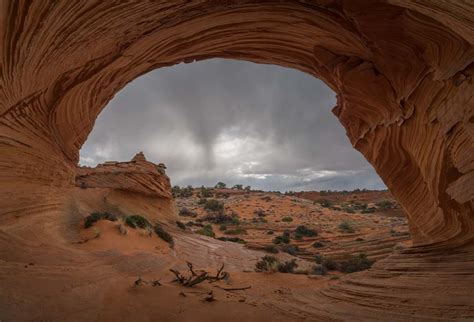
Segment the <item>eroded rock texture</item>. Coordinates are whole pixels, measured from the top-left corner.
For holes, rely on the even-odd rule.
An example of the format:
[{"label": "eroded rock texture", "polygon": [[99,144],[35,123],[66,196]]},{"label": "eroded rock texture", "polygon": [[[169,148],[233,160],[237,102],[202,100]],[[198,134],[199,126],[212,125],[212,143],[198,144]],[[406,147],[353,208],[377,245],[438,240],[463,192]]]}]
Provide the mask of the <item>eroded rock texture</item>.
[{"label": "eroded rock texture", "polygon": [[[376,314],[396,314],[400,319],[413,314],[428,317],[473,317],[474,313],[472,298],[474,262],[473,257],[474,223],[474,63],[474,17],[472,1],[345,0],[286,1],[93,1],[35,1],[7,0],[0,3],[0,38],[2,42],[0,80],[0,214],[5,221],[62,210],[69,189],[73,186],[79,150],[93,127],[95,119],[113,95],[134,78],[159,67],[215,57],[240,59],[295,68],[323,79],[337,94],[338,102],[334,112],[344,126],[353,145],[369,160],[408,214],[415,248],[406,254],[394,256],[382,262],[363,280],[349,280],[323,292],[332,305],[318,307],[313,313],[323,317],[343,317],[350,313],[366,317]],[[400,305],[401,297],[409,300]]]},{"label": "eroded rock texture", "polygon": [[111,161],[101,164],[94,168],[86,167],[78,167],[76,178],[75,185],[81,188],[109,188],[136,193],[154,197],[158,197],[171,199],[172,197],[170,181],[168,177],[165,173],[165,167],[163,164],[157,165],[146,160],[144,155],[141,151],[129,162],[119,162]]}]

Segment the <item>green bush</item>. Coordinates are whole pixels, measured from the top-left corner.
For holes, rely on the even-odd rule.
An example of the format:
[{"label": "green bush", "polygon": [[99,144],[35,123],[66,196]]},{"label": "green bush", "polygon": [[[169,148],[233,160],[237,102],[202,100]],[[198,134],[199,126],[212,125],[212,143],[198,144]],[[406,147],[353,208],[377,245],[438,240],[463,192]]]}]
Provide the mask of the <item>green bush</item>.
[{"label": "green bush", "polygon": [[348,233],[352,233],[354,232],[354,228],[352,226],[349,222],[343,222],[338,226],[341,231]]},{"label": "green bush", "polygon": [[178,227],[179,228],[183,230],[186,230],[186,226],[183,222],[179,221],[176,221],[176,223]]},{"label": "green bush", "polygon": [[223,213],[224,209],[224,204],[215,199],[207,199],[204,205],[204,209],[210,212]]},{"label": "green bush", "polygon": [[226,188],[226,184],[222,182],[218,182],[215,186],[216,189],[224,189]]},{"label": "green bush", "polygon": [[315,265],[310,272],[310,274],[315,275],[326,275],[328,271],[326,267],[323,265]]},{"label": "green bush", "polygon": [[285,222],[292,222],[293,220],[293,218],[289,216],[286,216],[282,218],[282,221]]},{"label": "green bush", "polygon": [[308,237],[314,237],[318,235],[317,231],[316,230],[307,228],[305,225],[299,225],[295,230],[295,236]]},{"label": "green bush", "polygon": [[259,272],[265,272],[274,273],[278,271],[279,263],[279,261],[273,256],[269,256],[267,255],[263,257],[262,256],[261,260],[256,263],[256,271]]},{"label": "green bush", "polygon": [[387,209],[392,209],[396,208],[397,204],[388,200],[384,200],[384,201],[377,202],[376,205],[378,208],[386,210]]},{"label": "green bush", "polygon": [[246,244],[246,241],[243,239],[236,237],[221,237],[217,238],[218,240],[225,241],[235,242],[237,243]]},{"label": "green bush", "polygon": [[326,246],[321,242],[314,242],[312,245],[312,247],[317,248],[322,248]]},{"label": "green bush", "polygon": [[300,251],[299,247],[295,245],[292,245],[284,244],[280,246],[280,250],[294,256],[298,254]]},{"label": "green bush", "polygon": [[320,199],[316,201],[315,202],[315,203],[319,203],[322,207],[328,208],[332,206],[332,204],[329,200],[325,199]]},{"label": "green bush", "polygon": [[140,228],[144,229],[148,227],[152,227],[152,226],[148,220],[142,216],[138,215],[132,215],[126,217],[125,222],[127,225],[133,228]]},{"label": "green bush", "polygon": [[181,208],[180,207],[179,214],[180,216],[191,217],[196,217],[197,215],[197,213],[185,207]]},{"label": "green bush", "polygon": [[281,263],[278,266],[278,271],[282,273],[293,273],[295,268],[299,267],[298,266],[296,263],[296,259],[292,259],[292,260]]},{"label": "green bush", "polygon": [[237,229],[233,229],[224,231],[225,234],[232,235],[236,235],[245,234],[248,232],[244,229],[240,228],[235,228]]},{"label": "green bush", "polygon": [[266,252],[274,254],[279,253],[279,251],[277,247],[273,245],[267,245],[266,247],[265,245],[264,251],[266,251]]},{"label": "green bush", "polygon": [[278,236],[273,239],[273,243],[276,244],[288,244],[290,241],[290,235],[289,231],[285,231],[281,236]]},{"label": "green bush", "polygon": [[102,220],[117,221],[118,219],[116,215],[106,212],[98,213],[100,212],[94,212],[85,218],[84,223],[84,228],[89,228],[96,222],[100,220]]},{"label": "green bush", "polygon": [[211,225],[206,225],[200,229],[195,232],[198,233],[198,234],[210,237],[215,237],[215,233],[214,233]]},{"label": "green bush", "polygon": [[212,197],[212,194],[209,188],[205,188],[203,185],[200,189],[200,191],[201,197],[206,198]]},{"label": "green bush", "polygon": [[320,255],[316,255],[315,258],[316,263],[321,265],[326,268],[324,269],[331,270],[337,270],[338,268],[338,267],[337,263],[333,260],[329,258]]},{"label": "green bush", "polygon": [[163,240],[168,243],[172,246],[174,243],[173,237],[167,232],[165,231],[161,225],[157,224],[156,224],[154,228],[154,230],[158,237],[159,237]]},{"label": "green bush", "polygon": [[348,260],[340,262],[339,265],[339,270],[346,273],[351,273],[361,271],[368,269],[372,266],[374,262],[369,259],[368,259],[366,254],[360,253],[362,254],[360,254],[356,256],[352,256]]}]

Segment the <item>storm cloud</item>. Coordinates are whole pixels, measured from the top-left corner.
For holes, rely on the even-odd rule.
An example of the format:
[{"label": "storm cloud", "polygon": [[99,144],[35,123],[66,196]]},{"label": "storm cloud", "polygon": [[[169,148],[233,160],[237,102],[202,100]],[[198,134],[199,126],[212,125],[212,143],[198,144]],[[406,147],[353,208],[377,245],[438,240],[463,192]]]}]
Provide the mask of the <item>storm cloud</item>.
[{"label": "storm cloud", "polygon": [[100,115],[93,130],[81,151],[81,164],[92,166],[107,160],[126,161],[139,151],[143,151],[150,161],[166,163],[173,184],[184,185],[213,185],[219,180],[231,185],[239,183],[266,190],[338,190],[359,188],[384,189],[384,185],[371,166],[360,153],[352,148],[343,128],[330,110],[336,104],[335,95],[322,81],[298,71],[280,67],[228,60],[217,59],[159,69],[142,76],[126,86],[108,105]]}]

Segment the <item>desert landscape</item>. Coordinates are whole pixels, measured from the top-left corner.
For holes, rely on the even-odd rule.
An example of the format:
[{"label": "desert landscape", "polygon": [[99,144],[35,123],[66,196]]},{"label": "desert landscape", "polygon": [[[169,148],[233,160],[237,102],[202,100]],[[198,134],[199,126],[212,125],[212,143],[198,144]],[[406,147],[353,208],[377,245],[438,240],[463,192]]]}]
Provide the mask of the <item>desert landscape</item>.
[{"label": "desert landscape", "polygon": [[[38,1],[7,0],[0,2],[0,257],[0,321],[266,321],[428,321],[472,321],[474,316],[474,6],[471,1],[336,0],[280,1]],[[232,59],[289,67],[323,80],[338,97],[333,112],[344,128],[350,143],[373,167],[389,190],[313,191],[265,191],[238,184],[219,182],[212,186],[176,186],[167,174],[167,164],[150,162],[142,151],[128,161],[109,160],[94,167],[79,166],[81,149],[105,106],[126,84],[154,69],[214,58]],[[136,109],[127,116],[132,119],[140,112]]]}]

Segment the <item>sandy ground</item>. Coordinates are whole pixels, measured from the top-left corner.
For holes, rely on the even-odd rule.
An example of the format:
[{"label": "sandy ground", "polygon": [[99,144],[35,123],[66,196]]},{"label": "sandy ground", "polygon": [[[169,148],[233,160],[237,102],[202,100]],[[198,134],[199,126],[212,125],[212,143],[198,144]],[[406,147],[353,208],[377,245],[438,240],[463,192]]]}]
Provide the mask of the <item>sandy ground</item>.
[{"label": "sandy ground", "polygon": [[[320,301],[320,289],[338,284],[341,280],[330,277],[342,273],[335,272],[325,276],[309,276],[305,274],[261,273],[254,272],[255,264],[266,253],[255,249],[271,243],[271,239],[280,232],[303,223],[318,230],[321,235],[296,242],[306,251],[297,257],[301,266],[313,264],[312,257],[316,251],[311,245],[315,240],[330,240],[331,246],[316,252],[329,254],[338,252],[344,245],[361,236],[367,241],[376,238],[391,238],[389,230],[394,228],[400,231],[406,231],[406,222],[392,221],[391,217],[374,214],[347,214],[326,209],[311,201],[294,197],[256,193],[249,195],[237,195],[224,199],[226,210],[238,213],[242,227],[246,229],[245,244],[221,241],[191,232],[194,228],[183,231],[176,227],[175,219],[197,220],[173,217],[174,207],[163,200],[145,200],[105,189],[75,189],[65,209],[54,211],[48,210],[31,216],[12,219],[3,225],[0,231],[0,298],[0,321],[264,321],[270,318],[274,321],[299,321],[330,320],[325,304]],[[113,211],[120,215],[141,214],[153,222],[160,222],[174,237],[174,247],[145,230],[127,228],[127,234],[122,234],[119,229],[120,222],[101,220],[88,229],[83,229],[83,218],[93,211]],[[174,282],[170,267],[186,274],[188,260],[197,269],[204,269],[213,274],[223,263],[231,278],[213,283],[205,282],[189,289]],[[338,233],[337,226],[342,220],[349,220],[355,224],[356,232],[352,234]],[[265,210],[267,223],[253,223],[255,209]],[[198,197],[178,200],[179,205],[195,206]],[[295,220],[290,223],[281,222],[281,215],[291,215]],[[276,255],[284,260],[293,257],[285,253]],[[211,290],[214,301],[209,302],[205,300]],[[221,288],[237,288],[250,287],[244,290],[225,290]],[[195,210],[202,216],[205,212],[196,205]],[[151,286],[153,280],[159,280],[160,286]],[[351,252],[360,252],[359,248],[353,245]],[[222,233],[214,224],[214,230],[222,237]],[[135,285],[139,278],[145,282]],[[266,235],[272,229],[275,235]]]}]

